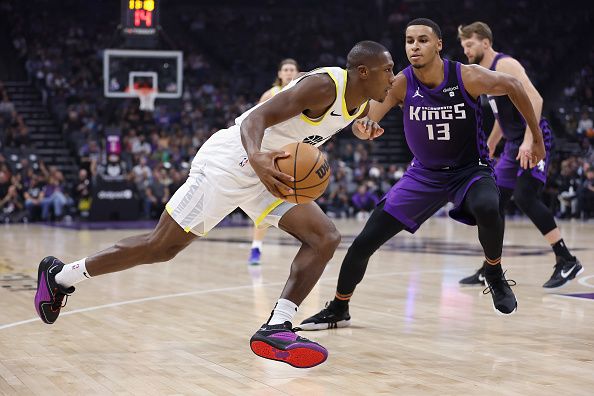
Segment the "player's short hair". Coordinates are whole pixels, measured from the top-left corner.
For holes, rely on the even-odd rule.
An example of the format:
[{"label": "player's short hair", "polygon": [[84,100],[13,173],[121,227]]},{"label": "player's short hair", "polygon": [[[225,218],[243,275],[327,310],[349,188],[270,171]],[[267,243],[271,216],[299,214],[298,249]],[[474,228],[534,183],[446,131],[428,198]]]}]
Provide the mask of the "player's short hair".
[{"label": "player's short hair", "polygon": [[493,35],[491,30],[489,26],[485,23],[480,21],[476,21],[468,25],[460,25],[458,28],[458,40],[466,39],[470,39],[475,33],[479,39],[488,39],[492,45],[493,43]]},{"label": "player's short hair", "polygon": [[406,28],[407,28],[414,25],[422,25],[430,27],[433,31],[436,36],[440,39],[442,39],[442,35],[441,30],[438,24],[432,20],[427,18],[418,18],[409,22],[406,26]]},{"label": "player's short hair", "polygon": [[355,44],[349,52],[347,56],[347,69],[352,69],[362,65],[368,64],[371,59],[377,57],[385,52],[389,52],[387,48],[381,44],[377,42],[369,40],[361,41]]}]

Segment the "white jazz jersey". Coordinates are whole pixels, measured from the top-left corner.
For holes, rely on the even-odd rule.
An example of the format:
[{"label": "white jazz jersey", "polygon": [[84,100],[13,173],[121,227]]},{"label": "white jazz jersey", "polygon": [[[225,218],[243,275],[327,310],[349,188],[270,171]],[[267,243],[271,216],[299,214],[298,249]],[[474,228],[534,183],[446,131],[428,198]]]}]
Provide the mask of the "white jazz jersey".
[{"label": "white jazz jersey", "polygon": [[[194,158],[188,180],[174,195],[166,205],[166,209],[173,218],[187,232],[193,232],[198,235],[204,235],[226,216],[238,207],[251,217],[258,226],[278,225],[278,221],[294,204],[280,200],[268,192],[253,170],[248,161],[246,152],[241,142],[240,125],[252,111],[262,105],[262,103],[239,116],[232,127],[218,131],[204,143]],[[263,151],[277,150],[287,144],[295,142],[303,142],[319,146],[329,139],[353,120],[361,115],[367,103],[363,103],[352,115],[348,113],[344,96],[346,87],[347,77],[346,70],[336,67],[319,68],[289,83],[282,91],[286,91],[308,76],[315,74],[328,74],[336,85],[336,99],[326,113],[317,119],[311,119],[302,114],[266,129],[261,147]]]}]

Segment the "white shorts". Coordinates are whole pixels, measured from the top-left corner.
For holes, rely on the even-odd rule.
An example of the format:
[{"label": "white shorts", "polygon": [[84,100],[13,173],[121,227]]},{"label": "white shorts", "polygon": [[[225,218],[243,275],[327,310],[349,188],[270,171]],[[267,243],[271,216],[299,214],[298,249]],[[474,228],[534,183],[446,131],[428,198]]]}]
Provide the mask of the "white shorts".
[{"label": "white shorts", "polygon": [[193,160],[189,176],[185,183],[179,188],[166,205],[166,209],[175,221],[186,231],[202,236],[212,229],[225,217],[239,207],[260,227],[276,226],[283,215],[295,205],[277,198],[266,189],[247,160],[247,155],[241,143],[238,125],[216,132],[200,149]]}]

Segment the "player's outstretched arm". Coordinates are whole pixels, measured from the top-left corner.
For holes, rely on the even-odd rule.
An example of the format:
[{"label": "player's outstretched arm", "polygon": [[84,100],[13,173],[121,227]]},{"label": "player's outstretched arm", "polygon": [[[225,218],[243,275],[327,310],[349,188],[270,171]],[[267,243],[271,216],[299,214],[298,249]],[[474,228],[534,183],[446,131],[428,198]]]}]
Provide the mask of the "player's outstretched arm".
[{"label": "player's outstretched arm", "polygon": [[372,140],[380,136],[384,133],[384,129],[378,124],[388,112],[393,107],[402,103],[406,94],[406,77],[400,72],[396,77],[386,98],[383,102],[378,102],[371,100],[362,114],[352,125],[353,134],[360,139],[365,140]]},{"label": "player's outstretched arm", "polygon": [[533,167],[545,157],[545,150],[543,138],[535,113],[529,98],[521,82],[516,78],[508,74],[491,71],[480,66],[474,65],[462,65],[462,77],[466,90],[475,98],[482,94],[495,95],[507,95],[526,121],[532,134],[526,135],[518,155],[522,168]]},{"label": "player's outstretched arm", "polygon": [[330,77],[324,74],[316,74],[305,78],[293,87],[277,94],[251,112],[241,124],[240,130],[242,143],[247,153],[250,164],[267,189],[275,196],[281,198],[293,192],[287,185],[292,181],[292,177],[280,172],[274,167],[274,163],[277,158],[282,158],[289,155],[281,151],[261,152],[261,145],[265,129],[294,117],[306,110],[314,112],[323,112],[336,100],[336,88]]}]

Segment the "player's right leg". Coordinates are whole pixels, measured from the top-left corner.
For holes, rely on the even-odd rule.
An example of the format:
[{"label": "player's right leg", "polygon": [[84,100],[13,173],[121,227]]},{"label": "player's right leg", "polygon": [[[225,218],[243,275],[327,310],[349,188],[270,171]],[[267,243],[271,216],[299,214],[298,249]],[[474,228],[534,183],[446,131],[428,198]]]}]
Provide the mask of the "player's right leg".
[{"label": "player's right leg", "polygon": [[108,273],[120,271],[142,264],[146,264],[167,261],[171,259],[197,237],[195,234],[185,232],[167,212],[163,212],[159,222],[152,232],[123,239],[109,248],[71,264],[66,265],[52,255],[43,259],[39,265],[38,270],[37,290],[34,301],[37,312],[42,320],[48,324],[52,324],[58,318],[63,301],[66,297],[74,292],[74,284],[87,278]]},{"label": "player's right leg", "polygon": [[387,241],[406,227],[383,208],[385,203],[381,203],[372,213],[360,234],[355,239],[349,248],[341,266],[335,298],[331,301],[318,313],[302,321],[298,328],[305,330],[322,330],[350,326],[350,316],[348,308],[348,303],[356,287],[363,279],[370,257]]},{"label": "player's right leg", "polygon": [[[319,330],[340,327],[347,327],[350,323],[350,316],[348,310],[348,304],[358,283],[363,279],[370,257],[387,241],[404,229],[412,233],[416,231],[424,221],[430,217],[446,203],[447,199],[440,184],[447,179],[440,179],[440,174],[423,168],[411,166],[400,181],[390,189],[386,197],[372,213],[362,231],[349,248],[341,267],[335,297],[324,309],[317,314],[304,320],[299,327],[304,330]],[[434,184],[423,180],[435,180]]]},{"label": "player's right leg", "polygon": [[[250,347],[255,354],[264,358],[283,362],[299,368],[313,367],[324,362],[329,354],[320,344],[297,335],[291,324],[298,307],[318,281],[327,263],[332,257],[340,241],[340,235],[332,222],[313,201],[312,203],[296,205],[285,203],[279,205],[266,216],[267,223],[275,225],[296,238],[301,242],[301,246],[293,260],[288,280],[269,318],[250,339]],[[248,203],[241,207],[253,218],[256,217],[257,207]],[[267,191],[262,195],[269,196]]]}]

